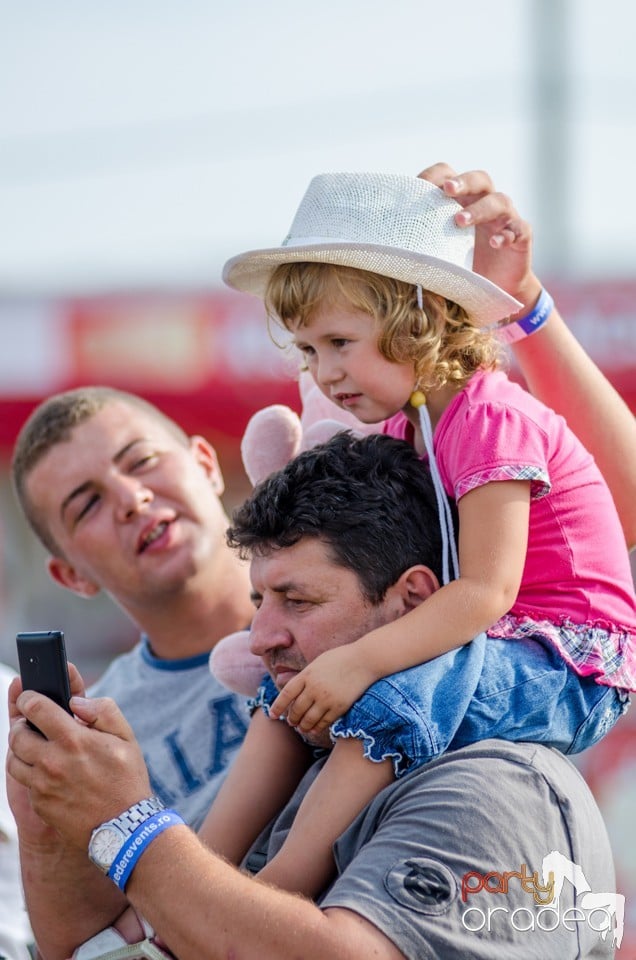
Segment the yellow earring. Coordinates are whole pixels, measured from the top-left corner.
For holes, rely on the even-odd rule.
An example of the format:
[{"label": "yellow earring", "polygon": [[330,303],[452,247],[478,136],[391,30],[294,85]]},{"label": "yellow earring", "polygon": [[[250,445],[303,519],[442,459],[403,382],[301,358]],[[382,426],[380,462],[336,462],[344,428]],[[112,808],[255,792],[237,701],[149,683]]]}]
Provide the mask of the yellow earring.
[{"label": "yellow earring", "polygon": [[422,406],[426,405],[427,400],[425,393],[418,389],[415,389],[410,396],[409,401],[410,405],[416,409],[420,408]]}]

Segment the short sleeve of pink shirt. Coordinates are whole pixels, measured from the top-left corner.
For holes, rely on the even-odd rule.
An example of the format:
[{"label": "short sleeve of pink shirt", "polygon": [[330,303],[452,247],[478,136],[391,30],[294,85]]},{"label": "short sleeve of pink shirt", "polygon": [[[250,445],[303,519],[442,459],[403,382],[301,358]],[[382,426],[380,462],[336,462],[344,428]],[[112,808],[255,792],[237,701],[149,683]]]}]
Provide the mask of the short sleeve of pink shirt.
[{"label": "short sleeve of pink shirt", "polygon": [[[486,375],[478,373],[449,406],[440,420],[435,433],[436,456],[442,480],[449,494],[457,500],[476,487],[495,481],[510,480],[530,480],[533,500],[550,492],[550,460],[553,441],[547,423],[541,423],[543,412],[524,391],[512,384],[501,374]],[[497,397],[494,385],[506,393],[511,386],[513,396]],[[550,418],[553,422],[557,417],[550,411]]]}]

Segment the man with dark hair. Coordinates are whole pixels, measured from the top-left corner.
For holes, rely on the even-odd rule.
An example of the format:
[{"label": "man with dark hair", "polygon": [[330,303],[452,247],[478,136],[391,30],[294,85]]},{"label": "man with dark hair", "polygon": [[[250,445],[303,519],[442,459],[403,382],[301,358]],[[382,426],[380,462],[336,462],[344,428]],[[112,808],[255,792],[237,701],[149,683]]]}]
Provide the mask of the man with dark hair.
[{"label": "man with dark hair", "polygon": [[[246,956],[344,958],[369,954],[386,958],[434,956],[580,956],[610,956],[612,951],[584,910],[577,930],[561,922],[547,930],[539,922],[537,903],[549,903],[549,883],[541,875],[542,860],[555,849],[582,870],[593,890],[613,896],[612,859],[600,815],[584,782],[564,757],[542,746],[491,741],[456,748],[388,786],[339,839],[334,850],[339,874],[318,907],[240,873],[209,850],[171,811],[152,810],[148,836],[132,832],[127,897],[178,957],[223,957],[234,951]],[[405,443],[381,435],[360,440],[343,433],[301,456],[264,482],[235,516],[229,540],[250,558],[255,612],[251,642],[279,686],[322,652],[357,639],[362,629],[397,618],[436,590],[437,578],[424,561],[437,551],[435,502],[417,454]],[[97,838],[108,826],[92,829],[128,807],[128,819],[152,800],[147,775],[131,731],[111,700],[71,701],[82,725],[29,691],[19,697],[19,710],[47,734],[47,742],[15,724],[9,773],[29,785],[35,811],[54,824],[68,844],[66,875],[76,887],[93,868],[84,853],[101,864]],[[287,809],[247,855],[246,867],[255,871],[277,853],[302,798],[321,768],[318,760],[304,778]],[[76,922],[75,940],[66,928],[56,942],[50,906],[30,890],[33,922],[55,960],[92,929]],[[495,871],[508,876],[503,916],[484,933],[480,915],[488,916],[492,891],[476,881]],[[106,883],[93,907],[106,922],[124,906],[120,893]],[[484,637],[456,652],[472,661],[468,683],[483,682]],[[390,705],[390,678],[376,684],[376,703]],[[574,890],[561,890],[560,911],[577,909]],[[530,917],[521,930],[509,918],[523,909]],[[235,797],[237,817],[243,804],[259,803],[255,795]],[[545,899],[533,902],[528,876]],[[106,868],[117,882],[114,851]],[[44,755],[55,779],[43,773]],[[105,792],[104,784],[117,783],[117,790]],[[250,751],[250,732],[242,749]]]}]

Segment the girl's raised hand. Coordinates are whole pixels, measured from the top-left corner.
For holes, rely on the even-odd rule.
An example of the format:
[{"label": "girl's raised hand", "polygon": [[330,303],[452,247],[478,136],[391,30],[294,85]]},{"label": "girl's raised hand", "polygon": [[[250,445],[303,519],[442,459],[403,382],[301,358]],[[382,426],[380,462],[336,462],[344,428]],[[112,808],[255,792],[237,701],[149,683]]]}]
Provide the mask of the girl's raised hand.
[{"label": "girl's raised hand", "polygon": [[324,652],[287,683],[270,708],[270,715],[275,718],[285,715],[288,723],[304,734],[320,734],[348,710],[351,706],[376,679],[365,666],[355,644],[348,644]]},{"label": "girl's raised hand", "polygon": [[475,249],[473,269],[521,301],[526,310],[535,304],[541,289],[541,284],[532,271],[532,231],[529,223],[518,214],[510,197],[495,190],[492,180],[485,171],[470,171],[458,174],[447,163],[437,163],[422,171],[418,176],[435,184],[464,208],[456,217],[457,226],[475,226]]}]

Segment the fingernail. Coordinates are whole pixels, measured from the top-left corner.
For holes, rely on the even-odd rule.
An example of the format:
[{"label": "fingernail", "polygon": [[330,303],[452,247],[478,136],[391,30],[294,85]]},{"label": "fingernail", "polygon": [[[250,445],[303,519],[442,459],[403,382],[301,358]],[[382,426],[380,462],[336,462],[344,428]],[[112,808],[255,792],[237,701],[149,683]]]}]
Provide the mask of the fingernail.
[{"label": "fingernail", "polygon": [[463,210],[456,214],[455,220],[458,225],[470,225],[473,221],[473,217],[469,210]]}]

